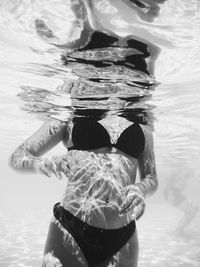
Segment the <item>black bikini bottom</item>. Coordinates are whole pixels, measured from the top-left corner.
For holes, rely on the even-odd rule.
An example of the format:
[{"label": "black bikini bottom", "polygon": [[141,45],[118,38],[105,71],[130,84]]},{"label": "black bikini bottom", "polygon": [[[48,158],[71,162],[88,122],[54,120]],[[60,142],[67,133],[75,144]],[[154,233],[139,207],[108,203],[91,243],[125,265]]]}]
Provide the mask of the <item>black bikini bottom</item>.
[{"label": "black bikini bottom", "polygon": [[121,249],[128,241],[133,234],[135,230],[135,221],[133,221],[127,225],[121,228],[115,229],[103,229],[92,226],[84,222],[69,212],[60,205],[60,203],[56,203],[54,207],[54,216],[61,224],[71,235],[74,239],[82,251],[87,261],[89,266],[95,265],[101,263],[105,261],[111,257]]}]

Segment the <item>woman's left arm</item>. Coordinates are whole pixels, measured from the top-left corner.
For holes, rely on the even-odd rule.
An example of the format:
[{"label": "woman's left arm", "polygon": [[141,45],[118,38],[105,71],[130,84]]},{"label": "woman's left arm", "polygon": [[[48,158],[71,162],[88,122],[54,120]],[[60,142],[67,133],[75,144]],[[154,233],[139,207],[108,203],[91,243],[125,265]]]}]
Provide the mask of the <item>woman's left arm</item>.
[{"label": "woman's left arm", "polygon": [[145,205],[144,198],[149,195],[153,194],[157,190],[158,182],[156,172],[156,168],[154,152],[153,139],[152,131],[150,130],[148,126],[141,126],[145,137],[145,147],[138,159],[138,165],[140,176],[140,181],[134,184],[125,187],[121,195],[124,196],[124,200],[119,208],[119,213],[122,215],[130,211],[132,211],[133,218],[138,219],[143,215],[145,209]]},{"label": "woman's left arm", "polygon": [[137,186],[141,192],[144,197],[151,195],[155,192],[158,186],[158,182],[157,178],[156,167],[154,151],[154,146],[152,130],[147,126],[141,126],[145,137],[145,146],[144,150],[141,154],[138,159],[138,165],[140,176],[140,182],[136,183],[135,186]]}]

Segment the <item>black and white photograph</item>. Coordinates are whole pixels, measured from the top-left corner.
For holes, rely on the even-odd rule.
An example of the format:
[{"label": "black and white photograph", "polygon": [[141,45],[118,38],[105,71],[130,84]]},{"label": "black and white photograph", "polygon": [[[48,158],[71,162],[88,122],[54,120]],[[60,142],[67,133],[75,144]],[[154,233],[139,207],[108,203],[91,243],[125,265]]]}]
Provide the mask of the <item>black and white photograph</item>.
[{"label": "black and white photograph", "polygon": [[1,166],[0,189],[0,267],[200,267],[200,61],[200,0],[0,0],[0,139]]}]

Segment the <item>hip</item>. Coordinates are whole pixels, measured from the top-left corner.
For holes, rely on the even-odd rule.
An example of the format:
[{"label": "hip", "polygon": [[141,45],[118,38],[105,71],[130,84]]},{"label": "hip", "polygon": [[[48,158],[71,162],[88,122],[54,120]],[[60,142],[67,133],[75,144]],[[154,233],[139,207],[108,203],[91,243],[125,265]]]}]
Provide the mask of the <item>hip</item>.
[{"label": "hip", "polygon": [[92,226],[101,228],[106,229],[115,229],[123,227],[130,223],[132,220],[133,222],[133,216],[132,212],[129,212],[123,215],[122,216],[119,212],[119,205],[110,203],[105,203],[105,205],[101,203],[101,205],[88,205],[87,208],[82,208],[81,205],[76,206],[71,206],[64,202],[59,203],[61,204],[61,205],[64,209],[65,210],[69,212],[74,216],[84,222]]}]

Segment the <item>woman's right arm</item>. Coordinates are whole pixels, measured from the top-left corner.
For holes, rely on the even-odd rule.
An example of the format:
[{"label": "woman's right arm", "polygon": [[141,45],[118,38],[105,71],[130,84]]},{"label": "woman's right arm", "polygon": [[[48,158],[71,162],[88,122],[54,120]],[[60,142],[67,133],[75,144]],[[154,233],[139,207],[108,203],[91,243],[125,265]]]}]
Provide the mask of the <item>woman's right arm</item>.
[{"label": "woman's right arm", "polygon": [[[44,160],[40,157],[47,152],[59,143],[63,139],[64,135],[68,134],[67,129],[66,123],[57,120],[53,120],[44,123],[37,132],[36,132],[16,149],[9,159],[9,165],[14,169],[20,171],[26,171],[33,172],[37,171],[37,166]],[[45,174],[49,176],[47,172]]]}]

